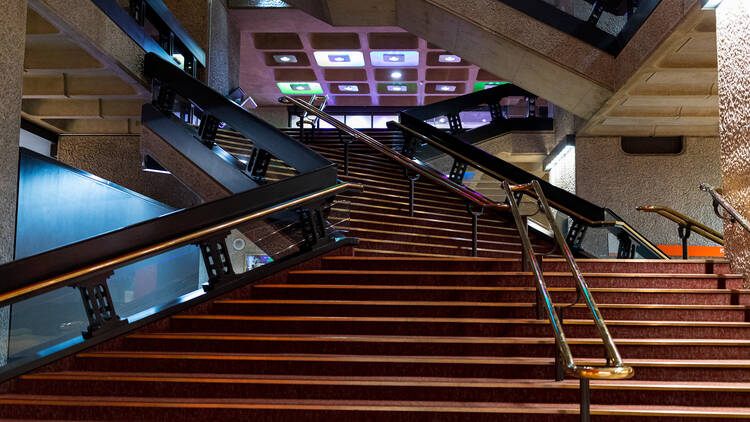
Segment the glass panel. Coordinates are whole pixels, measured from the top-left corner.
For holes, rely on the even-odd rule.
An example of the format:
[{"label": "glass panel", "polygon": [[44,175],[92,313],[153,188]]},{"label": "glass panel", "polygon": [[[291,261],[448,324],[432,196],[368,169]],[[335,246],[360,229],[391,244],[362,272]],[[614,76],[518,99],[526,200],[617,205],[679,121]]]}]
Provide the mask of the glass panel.
[{"label": "glass panel", "polygon": [[372,115],[346,115],[346,125],[350,126],[351,128],[358,129],[372,128]]},{"label": "glass panel", "polygon": [[388,128],[387,126],[387,122],[392,121],[399,122],[399,115],[373,115],[373,123],[372,127],[378,129],[384,129]]}]

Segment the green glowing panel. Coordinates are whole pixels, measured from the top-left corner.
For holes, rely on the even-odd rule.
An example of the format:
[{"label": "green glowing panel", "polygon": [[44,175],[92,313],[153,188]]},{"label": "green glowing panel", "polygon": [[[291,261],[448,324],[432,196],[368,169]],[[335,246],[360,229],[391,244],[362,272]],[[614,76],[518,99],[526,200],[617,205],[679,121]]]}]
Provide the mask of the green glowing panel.
[{"label": "green glowing panel", "polygon": [[493,88],[497,86],[503,85],[510,84],[510,82],[476,82],[474,86],[474,92],[482,91],[483,90]]},{"label": "green glowing panel", "polygon": [[316,82],[285,82],[281,83],[276,83],[281,92],[286,95],[312,95],[323,94],[323,90],[320,84]]}]

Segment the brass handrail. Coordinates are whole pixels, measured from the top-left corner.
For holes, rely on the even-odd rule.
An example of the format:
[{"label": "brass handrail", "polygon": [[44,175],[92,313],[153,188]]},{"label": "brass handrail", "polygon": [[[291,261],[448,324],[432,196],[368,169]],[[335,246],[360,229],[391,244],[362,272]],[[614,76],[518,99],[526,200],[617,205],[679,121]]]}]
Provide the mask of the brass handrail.
[{"label": "brass handrail", "polygon": [[[598,227],[615,226],[626,231],[633,237],[643,244],[648,246],[650,250],[663,259],[669,259],[669,257],[651,243],[625,222],[614,220],[609,220],[595,221],[585,217],[553,201],[552,203],[555,208],[567,214],[592,226]],[[445,153],[456,157],[478,169],[502,181],[506,181],[511,184],[517,183],[507,178],[492,170],[484,167],[475,161],[451,150],[441,144],[402,124],[394,121],[389,124],[417,138],[421,141],[425,142],[439,149]]]},{"label": "brass handrail", "polygon": [[[702,184],[698,187],[704,191],[708,192],[713,197],[713,205],[715,214],[721,219],[728,220],[733,223],[736,222],[740,224],[746,231],[750,232],[750,224],[732,207],[720,193],[720,191],[707,184]],[[720,205],[729,215],[729,217],[721,214],[718,209]]]},{"label": "brass handrail", "polygon": [[[506,181],[501,182],[506,193],[506,197],[519,232],[524,250],[527,256],[528,261],[536,280],[537,288],[552,327],[561,358],[568,373],[579,378],[594,379],[626,379],[632,377],[634,373],[633,368],[624,364],[590,291],[558,226],[555,224],[551,209],[539,182],[535,180],[528,184],[522,185],[511,185]],[[607,354],[607,366],[602,367],[586,366],[580,366],[575,363],[558,315],[543,277],[542,271],[523,223],[517,203],[513,194],[516,191],[534,191],[541,207],[550,223],[558,246],[569,265],[577,284],[577,290],[592,313],[594,322],[598,330]]]},{"label": "brass handrail", "polygon": [[477,206],[484,208],[502,210],[506,210],[507,206],[499,204],[464,186],[451,181],[441,174],[434,170],[430,169],[399,153],[371,137],[359,131],[348,126],[324,112],[302,101],[288,96],[284,96],[279,99],[280,102],[294,105],[312,114],[355,139],[361,141],[375,150],[385,155],[407,169],[413,172],[425,177],[446,189],[462,197]]},{"label": "brass handrail", "polygon": [[294,207],[305,202],[333,194],[345,190],[363,190],[363,185],[348,183],[339,184],[256,212],[181,236],[138,250],[113,258],[24,287],[0,295],[0,306],[9,301],[16,301],[21,297],[29,296],[39,291],[48,289],[53,286],[58,285],[63,286],[65,282],[112,267],[126,263],[140,258],[144,258],[199,239],[214,233],[287,209]]},{"label": "brass handrail", "polygon": [[691,231],[700,235],[720,245],[724,245],[723,235],[717,231],[675,210],[668,207],[660,206],[640,206],[636,208],[638,211],[655,213],[674,222],[682,227],[686,227]]}]

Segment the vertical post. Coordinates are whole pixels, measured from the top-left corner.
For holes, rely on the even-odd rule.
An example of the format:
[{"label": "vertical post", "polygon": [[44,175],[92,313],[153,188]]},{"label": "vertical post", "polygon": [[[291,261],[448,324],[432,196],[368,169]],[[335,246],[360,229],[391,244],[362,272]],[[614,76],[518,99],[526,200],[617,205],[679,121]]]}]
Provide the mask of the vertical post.
[{"label": "vertical post", "polygon": [[587,378],[580,378],[580,418],[581,422],[590,422],[590,380]]},{"label": "vertical post", "polygon": [[688,240],[691,234],[691,230],[692,226],[689,222],[685,225],[680,225],[678,228],[678,234],[681,239],[682,243],[682,259],[686,260],[689,258],[688,249]]},{"label": "vertical post", "polygon": [[472,218],[472,256],[477,258],[478,254],[478,218],[483,212],[482,208],[475,209],[471,203],[467,203],[467,210],[470,214]]},{"label": "vertical post", "polygon": [[415,190],[415,182],[419,179],[420,175],[416,174],[413,176],[409,176],[408,170],[405,170],[405,174],[409,181],[409,216],[414,217]]},{"label": "vertical post", "polygon": [[344,175],[349,175],[349,142],[344,142]]}]

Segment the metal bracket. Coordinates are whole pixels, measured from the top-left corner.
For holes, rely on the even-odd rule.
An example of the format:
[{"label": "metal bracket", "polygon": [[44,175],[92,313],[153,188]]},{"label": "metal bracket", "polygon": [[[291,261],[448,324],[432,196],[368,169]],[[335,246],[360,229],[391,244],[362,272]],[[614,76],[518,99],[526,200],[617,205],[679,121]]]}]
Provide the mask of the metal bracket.
[{"label": "metal bracket", "polygon": [[415,137],[411,135],[407,134],[405,137],[401,153],[408,158],[413,159],[415,155],[417,147],[418,147],[418,143]]},{"label": "metal bracket", "polygon": [[489,104],[489,109],[491,117],[491,120],[494,122],[498,120],[504,119],[504,117],[502,113],[502,108],[499,103],[491,103],[493,104]]},{"label": "metal bracket", "polygon": [[528,110],[528,116],[531,117],[536,117],[536,97],[529,97],[527,98]]},{"label": "metal bracket", "polygon": [[267,151],[256,147],[253,150],[249,159],[248,166],[248,171],[252,179],[257,182],[264,182],[268,168],[272,155]]},{"label": "metal bracket", "polygon": [[462,132],[463,130],[461,119],[459,113],[451,113],[447,115],[448,121],[451,133],[454,134]]},{"label": "metal bracket", "polygon": [[472,218],[472,256],[477,258],[478,254],[478,217],[483,214],[483,208],[479,207],[475,207],[472,203],[467,203],[467,210],[470,214]]},{"label": "metal bracket", "polygon": [[458,184],[462,184],[463,180],[467,167],[467,163],[459,160],[455,160],[452,167],[449,175],[449,179],[453,182]]},{"label": "metal bracket", "polygon": [[420,174],[415,174],[411,177],[408,169],[404,169],[405,176],[409,181],[409,216],[412,217],[414,216],[415,194],[415,182],[420,178]]},{"label": "metal bracket", "polygon": [[310,250],[317,244],[319,240],[326,237],[326,229],[324,217],[320,207],[313,208],[308,208],[298,209],[297,211],[300,220],[303,236],[303,241],[302,248],[306,250]]},{"label": "metal bracket", "polygon": [[635,255],[635,246],[632,241],[630,237],[624,232],[622,232],[617,235],[619,241],[617,257],[619,259],[633,259]]},{"label": "metal bracket", "polygon": [[214,145],[217,132],[220,124],[220,120],[214,116],[209,114],[205,114],[202,119],[198,131],[201,141],[205,146],[211,147]]},{"label": "metal bracket", "polygon": [[96,274],[75,283],[74,287],[79,289],[89,323],[87,330],[81,333],[86,340],[98,334],[127,324],[127,321],[122,321],[115,311],[107,281],[107,279],[113,274],[113,270],[108,272]]},{"label": "metal bracket", "polygon": [[566,243],[573,249],[580,249],[582,242],[588,228],[588,227],[581,222],[576,220],[570,225],[566,238]]},{"label": "metal bracket", "polygon": [[212,290],[216,285],[233,280],[236,276],[232,267],[228,248],[226,242],[226,238],[230,232],[222,232],[222,234],[200,241],[198,245],[200,248],[208,276],[208,284],[203,287],[205,291]]},{"label": "metal bracket", "polygon": [[343,136],[343,134],[339,131],[338,136],[340,141],[343,145],[344,149],[344,175],[349,175],[349,155],[350,145],[353,141],[353,139],[348,137]]},{"label": "metal bracket", "polygon": [[169,86],[162,82],[159,88],[157,98],[153,101],[153,105],[160,110],[168,112],[171,112],[175,102],[176,98],[176,91]]},{"label": "metal bracket", "polygon": [[691,234],[692,224],[688,222],[686,225],[682,226],[682,225],[678,226],[678,235],[682,242],[682,255],[683,259],[688,259],[688,240]]}]

